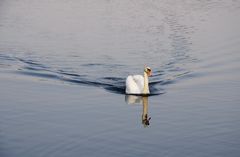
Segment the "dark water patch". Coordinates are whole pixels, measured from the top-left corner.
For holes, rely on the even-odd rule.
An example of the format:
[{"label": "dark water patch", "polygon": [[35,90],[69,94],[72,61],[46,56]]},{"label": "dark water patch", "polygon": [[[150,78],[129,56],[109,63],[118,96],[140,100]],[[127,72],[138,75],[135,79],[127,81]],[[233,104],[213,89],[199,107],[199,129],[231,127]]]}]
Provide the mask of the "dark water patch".
[{"label": "dark water patch", "polygon": [[35,61],[28,59],[17,58],[18,60],[28,65],[40,67],[44,68],[48,68],[42,64],[38,63]]},{"label": "dark water patch", "polygon": [[111,84],[101,82],[95,81],[93,81],[87,78],[81,78],[79,77],[78,79],[74,78],[64,78],[63,76],[62,80],[65,80],[63,81],[77,84],[88,85],[98,87],[102,87],[111,86]]},{"label": "dark water patch", "polygon": [[175,61],[169,61],[166,65],[166,66],[170,66],[175,64]]},{"label": "dark water patch", "polygon": [[2,61],[6,60],[11,61],[17,60],[13,57],[2,54],[0,54],[0,60],[4,60]]},{"label": "dark water patch", "polygon": [[102,79],[106,80],[119,81],[124,81],[124,79],[119,77],[103,77]]},{"label": "dark water patch", "polygon": [[151,85],[151,82],[149,88],[150,92],[149,96],[161,95],[162,94],[166,93],[165,89],[163,87],[159,86],[157,86]]},{"label": "dark water patch", "polygon": [[15,67],[17,60],[14,56],[13,58],[13,56],[0,53],[0,68],[5,70],[8,69],[12,69],[14,65]]},{"label": "dark water patch", "polygon": [[58,73],[64,75],[76,77],[84,77],[87,75],[82,75],[78,74],[65,71],[61,70],[58,70]]},{"label": "dark water patch", "polygon": [[176,80],[172,79],[168,79],[163,81],[162,80],[161,85],[168,85],[172,84],[176,82]]},{"label": "dark water patch", "polygon": [[89,67],[90,66],[103,66],[105,64],[97,63],[89,63],[87,64],[83,64],[80,66],[85,66]]},{"label": "dark water patch", "polygon": [[103,88],[114,93],[119,94],[125,94],[125,85],[121,85],[123,86],[120,85],[118,86],[110,86]]},{"label": "dark water patch", "polygon": [[25,66],[22,68],[26,70],[36,71],[40,71],[47,70],[45,68],[34,66],[36,67],[32,66]]},{"label": "dark water patch", "polygon": [[156,81],[151,81],[150,84],[149,82],[150,86],[161,85],[161,82],[162,84],[163,80],[158,80]]},{"label": "dark water patch", "polygon": [[87,83],[86,80],[75,79],[63,78],[62,79],[63,81],[76,84],[81,84],[84,85],[89,84],[91,83]]},{"label": "dark water patch", "polygon": [[113,82],[99,81],[100,82],[96,81],[92,81],[86,78],[80,78],[76,79],[66,78],[65,79],[64,77],[60,79],[66,82],[77,84],[89,86],[99,87],[107,90],[108,91],[112,92],[113,93],[121,94],[125,94],[125,84],[122,82],[116,82],[118,81]]},{"label": "dark water patch", "polygon": [[126,96],[132,96],[130,95],[137,96],[147,97],[160,95],[166,93],[164,92],[153,93],[155,92],[148,94],[126,94]]},{"label": "dark water patch", "polygon": [[176,80],[172,79],[161,79],[163,80],[153,81],[149,83],[151,89],[151,85],[152,86],[154,87],[161,86],[172,84],[176,82]]},{"label": "dark water patch", "polygon": [[165,74],[165,71],[163,70],[154,70],[152,76],[153,78],[157,78]]},{"label": "dark water patch", "polygon": [[59,76],[55,74],[45,72],[29,71],[20,70],[17,72],[15,72],[23,75],[33,76],[31,77],[37,77],[51,79],[59,79],[60,81],[60,76]]}]

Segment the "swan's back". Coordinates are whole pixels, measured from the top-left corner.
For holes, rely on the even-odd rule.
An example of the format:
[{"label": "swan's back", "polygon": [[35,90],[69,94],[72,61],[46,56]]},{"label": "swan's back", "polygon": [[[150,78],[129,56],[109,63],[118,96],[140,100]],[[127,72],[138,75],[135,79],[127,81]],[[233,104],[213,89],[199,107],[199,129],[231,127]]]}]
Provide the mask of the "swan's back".
[{"label": "swan's back", "polygon": [[126,94],[142,94],[144,86],[144,79],[142,75],[131,75],[127,77],[126,82]]}]

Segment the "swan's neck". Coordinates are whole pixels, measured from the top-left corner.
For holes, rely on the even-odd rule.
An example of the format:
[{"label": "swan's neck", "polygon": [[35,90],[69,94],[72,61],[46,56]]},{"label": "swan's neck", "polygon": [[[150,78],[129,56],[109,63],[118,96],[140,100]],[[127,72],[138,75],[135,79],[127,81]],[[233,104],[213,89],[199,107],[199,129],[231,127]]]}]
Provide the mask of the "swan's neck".
[{"label": "swan's neck", "polygon": [[148,76],[146,72],[144,72],[144,85],[143,94],[149,94],[150,93],[149,90],[149,85]]}]

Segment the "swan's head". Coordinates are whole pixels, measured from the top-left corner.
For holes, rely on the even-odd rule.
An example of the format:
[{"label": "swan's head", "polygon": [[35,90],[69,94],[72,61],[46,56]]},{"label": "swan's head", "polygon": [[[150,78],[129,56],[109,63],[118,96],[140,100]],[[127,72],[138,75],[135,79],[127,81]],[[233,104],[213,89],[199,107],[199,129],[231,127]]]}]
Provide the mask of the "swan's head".
[{"label": "swan's head", "polygon": [[144,72],[146,72],[149,78],[150,75],[151,77],[152,75],[152,71],[150,67],[145,67]]}]

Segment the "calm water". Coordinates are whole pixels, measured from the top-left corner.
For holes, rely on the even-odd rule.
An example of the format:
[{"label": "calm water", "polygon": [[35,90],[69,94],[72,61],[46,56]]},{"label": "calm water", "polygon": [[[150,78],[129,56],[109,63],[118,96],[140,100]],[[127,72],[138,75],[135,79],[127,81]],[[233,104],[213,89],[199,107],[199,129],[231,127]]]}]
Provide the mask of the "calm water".
[{"label": "calm water", "polygon": [[[238,157],[240,153],[240,52],[240,0],[201,0],[197,1],[185,0],[163,1],[147,0],[123,0],[119,1],[107,0],[78,1],[70,0],[44,0],[40,1],[32,0],[0,0],[0,156],[6,157],[59,156],[164,156],[207,156],[216,157],[223,156]],[[151,66],[154,75],[150,79],[151,97],[133,97],[125,96],[125,78],[131,74],[142,74],[144,65]]]}]

